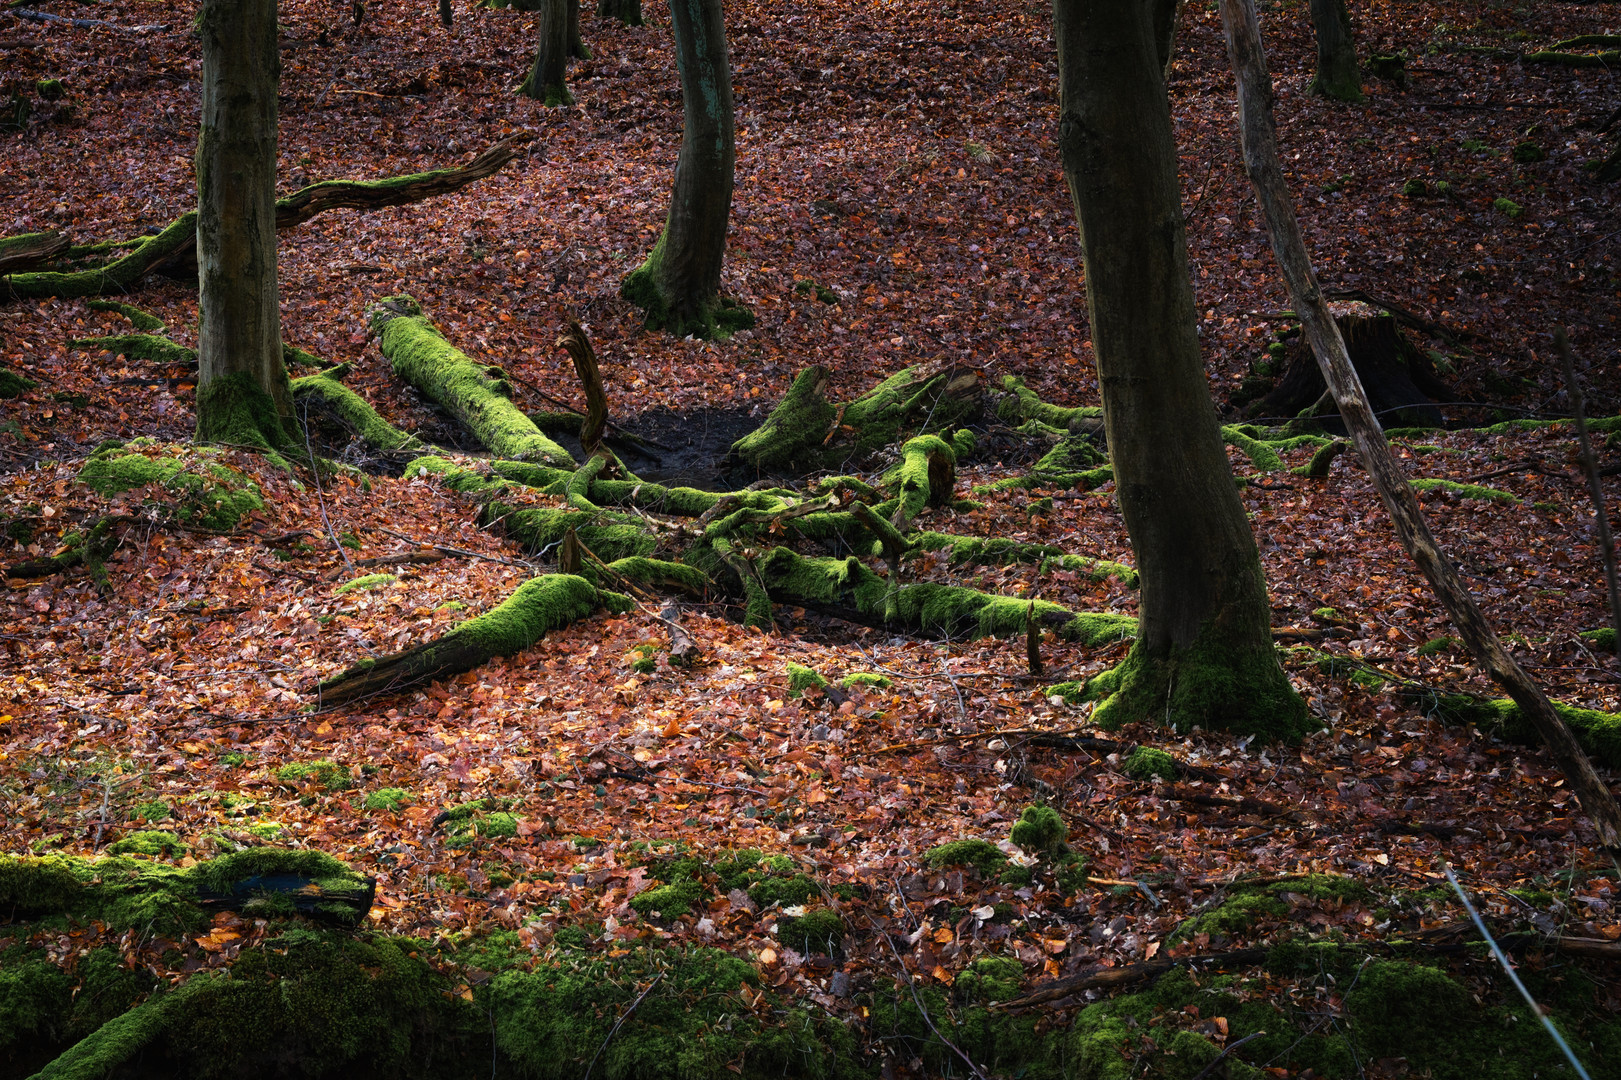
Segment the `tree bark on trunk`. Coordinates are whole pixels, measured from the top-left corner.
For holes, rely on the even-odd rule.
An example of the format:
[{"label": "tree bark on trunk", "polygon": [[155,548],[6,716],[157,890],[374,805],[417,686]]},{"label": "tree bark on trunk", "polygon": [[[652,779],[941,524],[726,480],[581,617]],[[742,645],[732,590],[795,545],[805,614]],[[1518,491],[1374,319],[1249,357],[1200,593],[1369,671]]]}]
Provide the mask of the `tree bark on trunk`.
[{"label": "tree bark on trunk", "polygon": [[438,0],[438,9],[441,22],[444,27],[448,29],[453,27],[453,14],[451,0]]},{"label": "tree bark on trunk", "polygon": [[533,7],[537,14],[538,43],[534,62],[527,77],[517,91],[549,106],[568,106],[574,101],[566,86],[566,66],[569,46],[568,23],[568,0],[538,0]]},{"label": "tree bark on trunk", "polygon": [[1149,9],[1131,0],[1054,0],[1061,84],[1061,148],[1064,170],[1080,225],[1091,328],[1118,499],[1138,563],[1141,587],[1140,632],[1124,664],[1095,681],[1094,691],[1110,693],[1093,714],[1102,724],[1151,719],[1185,731],[1195,725],[1295,739],[1310,730],[1305,708],[1278,664],[1270,632],[1270,605],[1255,543],[1235,485],[1203,370],[1188,268],[1173,136]]},{"label": "tree bark on trunk", "polygon": [[1596,828],[1602,845],[1613,850],[1621,847],[1621,808],[1559,713],[1504,647],[1429,530],[1412,487],[1395,458],[1373,414],[1311,266],[1280,165],[1271,110],[1272,89],[1253,7],[1248,0],[1222,0],[1221,7],[1230,60],[1236,76],[1245,162],[1269,231],[1274,251],[1304,329],[1364,465],[1377,486],[1403,546],[1430,583],[1470,651],[1536,727]]},{"label": "tree bark on trunk", "polygon": [[1184,0],[1153,0],[1153,29],[1158,62],[1164,81],[1169,81],[1173,64],[1176,33]]},{"label": "tree bark on trunk", "polygon": [[1348,102],[1360,102],[1365,99],[1361,91],[1361,76],[1355,52],[1355,45],[1345,0],[1310,0],[1309,7],[1317,44],[1317,68],[1308,92]]},{"label": "tree bark on trunk", "polygon": [[589,48],[583,43],[580,24],[580,0],[567,0],[567,53],[570,58],[590,59],[592,54]]},{"label": "tree bark on trunk", "polygon": [[199,277],[199,377],[197,391],[198,440],[273,447],[286,441],[285,425],[292,421],[291,398],[282,356],[276,264],[276,202],[278,43],[275,0],[205,0],[198,22],[203,54],[202,109],[195,163],[198,197],[196,236]]},{"label": "tree bark on trunk", "polygon": [[752,314],[720,297],[719,289],[734,182],[735,146],[732,86],[720,0],[671,0],[670,10],[684,105],[684,133],[664,232],[644,264],[624,281],[621,294],[646,312],[647,328],[664,328],[679,336],[722,337],[753,324]]},{"label": "tree bark on trunk", "polygon": [[599,16],[616,18],[630,26],[643,26],[643,18],[641,8],[641,0],[599,0],[597,10]]}]

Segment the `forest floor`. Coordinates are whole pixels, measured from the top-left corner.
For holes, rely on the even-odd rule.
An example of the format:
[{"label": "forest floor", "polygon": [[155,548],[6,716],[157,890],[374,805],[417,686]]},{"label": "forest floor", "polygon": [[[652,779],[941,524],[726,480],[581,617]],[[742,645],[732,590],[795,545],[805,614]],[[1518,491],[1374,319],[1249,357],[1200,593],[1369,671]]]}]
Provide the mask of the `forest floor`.
[{"label": "forest floor", "polygon": [[[1621,881],[1546,754],[1440,717],[1405,688],[1496,697],[1397,543],[1367,475],[1345,454],[1324,481],[1275,472],[1244,487],[1279,626],[1336,630],[1284,663],[1325,730],[1295,747],[1139,726],[1108,737],[1164,749],[1195,770],[1174,781],[1131,776],[1123,753],[1035,744],[1036,735],[1090,735],[1088,712],[1047,689],[1112,667],[1128,647],[1044,643],[1045,677],[1028,676],[1024,641],[918,639],[781,608],[774,633],[742,628],[737,604],[694,604],[684,619],[704,658],[690,671],[667,664],[668,630],[651,607],[579,621],[520,654],[397,697],[309,714],[313,687],[361,658],[409,647],[500,601],[544,563],[477,522],[477,506],[426,476],[292,476],[233,448],[222,459],[256,478],[267,504],[226,534],[129,525],[102,588],[82,573],[6,582],[0,620],[0,851],[89,855],[141,828],[174,832],[197,861],[265,842],[321,849],[378,878],[370,929],[446,943],[506,929],[536,964],[565,927],[602,947],[713,945],[747,961],[775,991],[863,1026],[873,979],[946,989],[985,956],[1017,959],[1026,993],[1047,980],[1310,932],[1364,942],[1462,920],[1440,870],[1448,863],[1498,926],[1621,941]],[[397,380],[364,329],[364,306],[409,291],[457,346],[518,376],[518,403],[580,402],[573,367],[553,342],[571,317],[585,324],[601,358],[614,421],[697,447],[678,474],[763,417],[805,365],[826,364],[842,400],[908,364],[945,360],[1022,378],[1048,402],[1097,405],[1077,232],[1056,151],[1056,66],[1046,8],[984,1],[727,5],[738,119],[737,186],[724,288],[756,311],[757,327],[718,344],[649,334],[616,289],[660,231],[682,122],[666,12],[650,1],[643,29],[584,15],[591,58],[570,66],[575,107],[549,110],[510,92],[527,65],[533,16],[458,5],[448,32],[428,4],[373,4],[356,28],[345,5],[282,0],[281,172],[286,190],[329,177],[368,179],[454,165],[514,132],[536,136],[507,168],[453,196],[365,215],[334,210],[280,237],[284,336],[323,359],[355,365],[348,382],[396,425],[465,452],[472,437]],[[1621,84],[1611,70],[1531,64],[1515,56],[1576,35],[1621,31],[1621,5],[1396,2],[1355,10],[1362,53],[1408,51],[1409,89],[1372,79],[1359,107],[1307,97],[1313,49],[1304,4],[1272,3],[1263,14],[1285,159],[1320,276],[1448,327],[1454,339],[1413,337],[1451,372],[1450,430],[1396,440],[1410,475],[1488,486],[1497,494],[1425,493],[1431,525],[1522,662],[1556,701],[1621,713],[1617,660],[1579,634],[1609,625],[1597,544],[1570,424],[1484,430],[1504,418],[1568,415],[1550,331],[1566,325],[1594,416],[1621,414],[1615,195],[1583,167],[1608,155]],[[171,6],[107,0],[36,5],[89,27],[0,11],[0,98],[56,77],[68,91],[0,139],[0,235],[60,227],[82,242],[138,236],[190,209],[200,54]],[[143,491],[109,502],[75,479],[93,448],[108,438],[190,439],[195,395],[187,373],[67,344],[130,327],[79,300],[0,302],[0,364],[40,385],[0,405],[0,515],[37,523],[28,540],[5,541],[7,564],[51,554],[88,514],[144,514]],[[1263,358],[1288,304],[1241,167],[1230,78],[1213,4],[1186,6],[1172,82],[1196,298],[1213,396],[1224,403]],[[930,510],[925,528],[1028,540],[1131,565],[1131,549],[1109,484],[1092,491],[1002,491],[975,510]],[[675,919],[632,907],[676,851],[716,860],[748,848],[785,856],[828,892],[777,908],[732,888]],[[999,842],[1030,803],[1059,808],[1092,883],[1064,885],[1041,865],[1028,883],[925,862],[937,844],[973,837]],[[975,573],[985,591],[1131,615],[1137,594],[1117,579],[1015,565]],[[129,962],[168,980],[226,965],[276,931],[261,922],[185,939],[122,939]],[[1273,883],[1344,874],[1365,892],[1288,891],[1283,909],[1169,938],[1245,874]],[[128,298],[195,344],[196,288],[154,277]],[[1030,463],[993,431],[959,474],[963,488],[1021,474]],[[832,952],[796,947],[786,929],[806,904],[839,909],[847,935]],[[338,592],[362,561],[426,549],[452,548],[374,588]],[[869,671],[889,685],[791,694],[790,662],[836,680]],[[890,1073],[965,1071],[962,1061],[892,1042]],[[1589,969],[1589,1007],[1608,1024],[1621,1014],[1621,986],[1603,965]],[[443,812],[478,800],[501,818],[470,836]],[[95,931],[37,931],[55,958],[91,947]],[[1256,1043],[1232,1058],[1289,1075],[1303,1066]],[[1062,1028],[1087,995],[1043,1006],[1043,1024]],[[1228,1035],[1195,1012],[1179,1021],[1220,1047]],[[1355,1065],[1364,1075],[1401,1075],[1398,1055]],[[445,961],[461,991],[489,974]],[[1490,968],[1473,961],[1457,978],[1484,986]],[[1169,1067],[1136,1042],[1120,1058]],[[1414,178],[1451,194],[1403,196]]]}]

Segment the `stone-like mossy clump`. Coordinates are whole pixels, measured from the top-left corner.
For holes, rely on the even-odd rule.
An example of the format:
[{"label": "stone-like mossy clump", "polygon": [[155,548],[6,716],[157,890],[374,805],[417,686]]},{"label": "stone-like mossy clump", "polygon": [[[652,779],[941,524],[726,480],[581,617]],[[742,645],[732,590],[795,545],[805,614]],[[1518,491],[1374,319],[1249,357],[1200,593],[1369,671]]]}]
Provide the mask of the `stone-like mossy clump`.
[{"label": "stone-like mossy clump", "polygon": [[398,811],[413,800],[409,790],[395,787],[388,787],[375,790],[366,794],[362,803],[363,809],[370,811]]},{"label": "stone-like mossy clump", "polygon": [[1046,687],[1043,691],[1044,696],[1051,698],[1058,698],[1065,704],[1073,705],[1087,700],[1086,684],[1078,681],[1065,681]]},{"label": "stone-like mossy clump", "polygon": [[152,500],[155,504],[164,506],[181,522],[224,531],[233,528],[244,516],[265,506],[259,486],[244,474],[218,460],[218,452],[201,447],[163,446],[145,438],[122,444],[115,441],[98,448],[79,471],[78,480],[99,494],[109,496],[152,486],[163,492]]},{"label": "stone-like mossy clump", "polygon": [[36,381],[20,375],[4,367],[0,367],[0,399],[14,399],[38,386]]},{"label": "stone-like mossy clump", "polygon": [[1265,919],[1282,919],[1290,913],[1290,894],[1313,899],[1343,901],[1367,901],[1372,895],[1366,887],[1353,879],[1335,875],[1312,875],[1307,877],[1253,886],[1238,881],[1228,889],[1228,898],[1219,906],[1184,921],[1166,941],[1169,946],[1190,940],[1197,934],[1208,934],[1212,940],[1228,938],[1251,929]]},{"label": "stone-like mossy clump", "polygon": [[785,945],[803,954],[815,953],[837,955],[842,951],[841,944],[845,931],[844,921],[835,912],[827,908],[818,908],[797,916],[782,916],[777,921],[776,938]]},{"label": "stone-like mossy clump", "polygon": [[787,666],[788,679],[788,696],[793,697],[800,697],[812,689],[825,691],[829,685],[826,679],[813,668],[795,663],[789,662]]},{"label": "stone-like mossy clump", "polygon": [[987,956],[974,961],[957,978],[955,985],[956,996],[964,1001],[989,1003],[1008,1000],[1016,996],[1024,977],[1023,965],[1015,958]]},{"label": "stone-like mossy clump", "polygon": [[518,818],[507,809],[505,804],[498,800],[474,800],[443,810],[434,821],[444,830],[447,847],[463,847],[471,845],[476,838],[509,838],[518,835]]},{"label": "stone-like mossy clump", "polygon": [[852,690],[857,688],[882,690],[890,688],[894,682],[887,676],[873,672],[854,672],[846,675],[840,681],[841,687],[847,690]]},{"label": "stone-like mossy clump", "polygon": [[322,759],[310,762],[295,762],[282,765],[275,773],[275,778],[285,784],[298,785],[310,782],[330,792],[336,792],[352,787],[354,783],[348,768],[328,759]]},{"label": "stone-like mossy clump", "polygon": [[933,868],[942,868],[950,866],[970,866],[984,878],[994,878],[1008,866],[1008,856],[989,840],[970,838],[940,844],[924,853],[922,860],[924,865]]},{"label": "stone-like mossy clump", "polygon": [[388,573],[375,573],[361,576],[350,580],[336,587],[333,591],[334,596],[357,591],[365,591],[396,583],[399,579],[396,575]]},{"label": "stone-like mossy clump", "polygon": [[109,845],[106,850],[109,855],[133,854],[167,858],[174,858],[184,855],[190,847],[173,833],[161,831],[143,830],[134,832]]},{"label": "stone-like mossy clump", "polygon": [[1026,806],[1011,829],[1009,839],[1027,853],[1045,859],[1054,859],[1067,852],[1068,829],[1061,815],[1051,807],[1038,805]]},{"label": "stone-like mossy clump", "polygon": [[1124,770],[1127,775],[1139,780],[1147,780],[1157,777],[1169,780],[1177,779],[1178,771],[1176,760],[1172,755],[1156,748],[1139,746],[1131,752],[1124,764]]},{"label": "stone-like mossy clump", "polygon": [[1499,197],[1492,202],[1494,209],[1512,219],[1517,219],[1522,215],[1523,211],[1522,207],[1510,199]]}]

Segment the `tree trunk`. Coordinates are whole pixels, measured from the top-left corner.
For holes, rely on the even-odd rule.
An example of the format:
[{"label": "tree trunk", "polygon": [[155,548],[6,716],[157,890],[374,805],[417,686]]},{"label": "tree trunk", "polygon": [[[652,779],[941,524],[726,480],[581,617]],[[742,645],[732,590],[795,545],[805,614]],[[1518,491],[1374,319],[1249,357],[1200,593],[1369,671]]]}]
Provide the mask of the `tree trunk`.
[{"label": "tree trunk", "polygon": [[1296,739],[1310,729],[1305,709],[1278,664],[1270,633],[1270,607],[1258,554],[1226,455],[1203,370],[1187,262],[1173,137],[1149,9],[1130,0],[1054,0],[1061,83],[1061,146],[1064,169],[1080,224],[1091,327],[1119,503],[1135,551],[1141,580],[1141,630],[1124,664],[1096,680],[1095,690],[1112,694],[1093,714],[1102,724],[1151,719],[1185,731],[1196,725]]},{"label": "tree trunk", "polygon": [[643,18],[641,8],[641,0],[599,0],[597,10],[599,16],[616,18],[630,26],[643,26]]},{"label": "tree trunk", "polygon": [[648,329],[665,328],[678,336],[721,337],[753,324],[752,314],[720,298],[719,287],[733,190],[735,155],[733,97],[720,0],[672,0],[670,8],[684,107],[684,132],[665,229],[645,263],[625,280],[620,293],[645,311]]},{"label": "tree trunk", "polygon": [[438,9],[441,22],[444,27],[448,29],[453,27],[453,13],[451,4],[451,0],[438,0]]},{"label": "tree trunk", "polygon": [[1395,458],[1370,407],[1315,277],[1282,172],[1271,111],[1272,90],[1254,11],[1247,0],[1222,0],[1221,8],[1228,48],[1237,83],[1244,157],[1280,268],[1303,326],[1364,465],[1376,485],[1404,548],[1430,583],[1460,635],[1481,666],[1502,686],[1542,737],[1597,830],[1601,844],[1613,851],[1621,849],[1621,807],[1554,706],[1505,649],[1453,566],[1442,553],[1423,516],[1412,487]]},{"label": "tree trunk", "polygon": [[580,0],[567,0],[567,55],[572,58],[590,59],[592,54],[589,48],[583,43],[580,25]]},{"label": "tree trunk", "polygon": [[1153,29],[1157,59],[1164,81],[1169,81],[1173,65],[1175,38],[1184,0],[1153,0]]},{"label": "tree trunk", "polygon": [[276,200],[278,45],[275,0],[205,0],[198,21],[203,57],[202,110],[195,164],[198,194],[197,247],[199,274],[199,377],[197,391],[198,440],[273,447],[286,441],[284,425],[292,420],[290,391],[282,357],[276,265]]},{"label": "tree trunk", "polygon": [[566,106],[574,103],[565,83],[568,48],[568,0],[539,0],[533,7],[537,14],[538,43],[534,62],[528,75],[517,91],[549,106]]},{"label": "tree trunk", "polygon": [[1361,76],[1356,57],[1354,40],[1345,0],[1310,0],[1310,14],[1317,42],[1317,68],[1308,92],[1348,102],[1360,102],[1364,99],[1361,90]]}]

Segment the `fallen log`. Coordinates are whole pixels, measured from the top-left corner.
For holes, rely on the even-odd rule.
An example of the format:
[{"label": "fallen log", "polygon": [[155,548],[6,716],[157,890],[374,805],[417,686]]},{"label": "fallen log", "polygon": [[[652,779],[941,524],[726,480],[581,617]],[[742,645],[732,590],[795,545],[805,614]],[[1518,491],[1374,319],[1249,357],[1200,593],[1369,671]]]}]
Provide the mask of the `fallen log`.
[{"label": "fallen log", "polygon": [[67,251],[72,242],[66,233],[55,231],[32,233],[0,238],[0,275],[12,274],[46,264],[52,259]]},{"label": "fallen log", "polygon": [[580,620],[601,605],[620,612],[632,606],[627,597],[600,591],[583,577],[554,573],[525,581],[505,602],[479,616],[466,620],[439,638],[380,660],[366,660],[317,685],[318,701],[323,708],[470,671],[496,657],[513,655],[531,646],[547,632]]},{"label": "fallen log", "polygon": [[[131,291],[144,276],[157,270],[185,277],[195,275],[196,211],[189,211],[156,235],[140,239],[128,253],[101,266],[73,271],[38,271],[19,273],[0,264],[0,300],[57,297],[83,297]],[[496,143],[464,166],[371,181],[329,180],[310,185],[276,202],[277,231],[291,229],[326,211],[341,208],[367,211],[407,204],[450,193],[496,172],[515,157],[518,147],[532,137],[522,133]]]},{"label": "fallen log", "polygon": [[401,295],[382,300],[367,310],[368,325],[397,374],[448,411],[498,457],[574,468],[574,461],[569,452],[541,432],[511,400],[511,386],[500,369],[478,364],[446,340],[411,296]]}]

